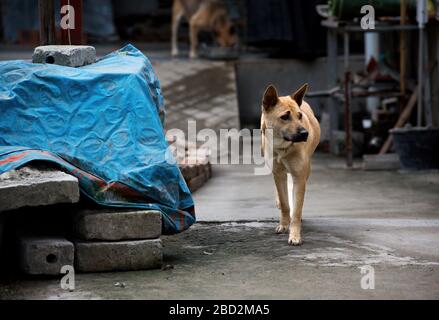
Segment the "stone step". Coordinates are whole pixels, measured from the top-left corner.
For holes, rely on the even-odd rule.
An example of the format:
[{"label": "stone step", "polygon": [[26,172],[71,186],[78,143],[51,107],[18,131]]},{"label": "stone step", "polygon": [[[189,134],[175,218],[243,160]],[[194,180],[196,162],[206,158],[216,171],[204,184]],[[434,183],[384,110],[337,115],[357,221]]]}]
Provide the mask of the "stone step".
[{"label": "stone step", "polygon": [[73,266],[74,260],[74,244],[63,238],[21,236],[19,239],[19,261],[20,269],[27,274],[34,275],[59,275],[62,267],[67,265],[69,266]]},{"label": "stone step", "polygon": [[129,210],[105,209],[99,209],[97,210],[84,210],[74,213],[73,222],[74,234],[78,239],[85,240],[92,240],[115,241],[141,239],[154,239],[160,237],[162,229],[162,217],[161,213],[157,211],[133,209]]},{"label": "stone step", "polygon": [[161,239],[153,240],[128,241],[114,242],[75,242],[75,269],[79,272],[94,272],[117,271],[139,270],[161,268],[163,256]]},{"label": "stone step", "polygon": [[41,167],[25,167],[18,170],[10,171],[0,175],[0,212],[30,206],[30,207],[56,204],[61,203],[74,203],[79,201],[79,187],[77,178],[58,170]]}]

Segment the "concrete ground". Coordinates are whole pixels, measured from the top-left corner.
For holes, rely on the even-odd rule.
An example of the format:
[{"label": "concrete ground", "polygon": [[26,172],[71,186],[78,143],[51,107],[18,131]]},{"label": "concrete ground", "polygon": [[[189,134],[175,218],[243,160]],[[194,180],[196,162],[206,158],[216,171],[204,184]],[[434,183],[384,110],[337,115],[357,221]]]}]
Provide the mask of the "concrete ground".
[{"label": "concrete ground", "polygon": [[[0,297],[18,299],[283,299],[384,299],[439,299],[439,174],[435,172],[416,173],[400,172],[366,172],[359,170],[345,170],[341,159],[326,155],[317,154],[314,160],[314,169],[309,185],[304,212],[303,231],[304,244],[298,248],[287,245],[287,234],[274,234],[278,212],[274,204],[271,176],[254,176],[252,166],[215,166],[213,179],[195,194],[199,222],[188,231],[179,235],[163,237],[166,267],[162,270],[115,273],[76,274],[76,291],[68,292],[60,289],[60,279],[1,280]],[[375,271],[375,290],[363,290],[360,284],[362,276],[360,266],[371,265]],[[117,282],[124,283],[125,287],[117,286]]]},{"label": "concrete ground", "polygon": [[[366,172],[358,169],[346,170],[342,159],[318,153],[314,158],[313,172],[308,185],[304,211],[303,230],[304,245],[297,247],[288,246],[286,234],[278,235],[274,233],[278,214],[274,201],[274,188],[271,176],[255,176],[251,165],[218,165],[213,167],[213,178],[201,189],[194,194],[198,223],[182,234],[162,237],[164,245],[164,270],[112,273],[76,274],[76,289],[71,293],[60,288],[60,278],[40,278],[0,277],[0,299],[275,299],[352,299],[398,299],[439,299],[439,172],[412,173],[408,172]],[[222,86],[233,82],[233,68],[226,63],[189,61],[185,59],[172,60],[161,54],[149,54],[161,80],[168,107],[168,126],[184,129],[187,119],[195,119],[201,127],[237,127],[238,112],[233,85]],[[360,285],[363,275],[359,267],[371,265],[375,271],[375,290],[363,290]],[[29,56],[29,51],[17,52],[0,52],[0,59],[24,58]],[[99,54],[109,51],[105,48],[98,48]],[[207,85],[216,84],[220,89]],[[214,101],[212,108],[209,101]]]}]

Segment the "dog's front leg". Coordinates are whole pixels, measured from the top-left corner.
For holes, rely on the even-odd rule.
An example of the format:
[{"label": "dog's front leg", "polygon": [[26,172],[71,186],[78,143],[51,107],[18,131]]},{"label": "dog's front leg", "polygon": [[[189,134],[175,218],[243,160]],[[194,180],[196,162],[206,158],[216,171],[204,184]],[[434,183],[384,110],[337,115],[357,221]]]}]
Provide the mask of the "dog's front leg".
[{"label": "dog's front leg", "polygon": [[301,234],[302,212],[306,187],[306,178],[302,176],[297,176],[299,177],[294,177],[293,188],[293,199],[294,205],[290,227],[289,238],[288,243],[292,245],[298,245],[302,244]]},{"label": "dog's front leg", "polygon": [[193,23],[190,24],[190,52],[189,57],[192,58],[197,58],[198,56],[197,52],[198,42],[198,36],[199,28],[197,24],[193,22]]},{"label": "dog's front leg", "polygon": [[173,7],[172,18],[172,29],[171,44],[172,50],[171,52],[172,56],[176,56],[179,54],[178,45],[178,33],[180,22],[183,16],[183,9],[181,4],[180,1],[174,1]]},{"label": "dog's front leg", "polygon": [[287,174],[285,171],[278,171],[274,170],[273,175],[275,183],[277,196],[276,199],[277,205],[281,212],[279,225],[276,229],[276,233],[282,233],[287,232],[290,224],[290,208],[288,200]]}]

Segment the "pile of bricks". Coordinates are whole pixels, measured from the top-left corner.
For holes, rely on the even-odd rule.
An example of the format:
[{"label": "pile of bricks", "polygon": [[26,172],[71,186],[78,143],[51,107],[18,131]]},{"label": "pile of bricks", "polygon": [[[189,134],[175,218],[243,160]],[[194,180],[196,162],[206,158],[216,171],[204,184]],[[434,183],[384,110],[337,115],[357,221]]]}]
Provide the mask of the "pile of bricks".
[{"label": "pile of bricks", "polygon": [[[173,153],[179,166],[181,172],[191,192],[194,192],[203,186],[212,176],[212,168],[210,160],[210,150],[206,147],[199,147],[194,143],[186,141],[180,142],[173,139],[174,138],[167,137],[171,150]],[[186,151],[181,153],[176,150],[179,148]]]},{"label": "pile of bricks", "polygon": [[[54,224],[47,234],[59,234],[59,236],[49,236],[41,230],[43,225],[48,225],[41,219],[41,226],[29,220],[23,221],[26,227],[24,231],[19,228],[15,231],[19,252],[18,265],[23,272],[33,275],[59,275],[63,266],[74,266],[76,272],[96,272],[161,268],[163,251],[160,238],[162,227],[161,212],[147,210],[101,209],[79,209],[75,206],[69,204],[67,212],[57,212],[57,216],[63,215],[69,219],[69,230],[62,230]],[[19,170],[9,172],[0,176],[0,232],[5,222],[3,218],[22,214],[16,210],[24,208],[33,216],[42,214],[47,206],[64,203],[74,203],[79,201],[79,188],[77,178],[55,169],[26,167]],[[34,213],[32,207],[37,207]]]}]

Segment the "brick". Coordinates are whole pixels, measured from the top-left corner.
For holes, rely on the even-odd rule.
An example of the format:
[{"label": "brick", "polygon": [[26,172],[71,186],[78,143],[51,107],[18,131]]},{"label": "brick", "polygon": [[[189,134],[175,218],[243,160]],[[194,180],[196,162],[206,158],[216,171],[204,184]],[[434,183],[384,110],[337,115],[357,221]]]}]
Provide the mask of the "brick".
[{"label": "brick", "polygon": [[163,255],[162,248],[162,244],[160,239],[153,240],[128,241],[116,242],[75,242],[75,269],[80,272],[124,271],[160,268],[162,264]]},{"label": "brick", "polygon": [[185,164],[180,166],[180,169],[183,175],[183,176],[187,181],[197,176],[198,172],[198,166],[194,164]]},{"label": "brick", "polygon": [[154,239],[160,237],[162,229],[162,217],[161,213],[157,211],[139,210],[134,211],[106,209],[100,210],[86,210],[80,211],[74,214],[73,223],[76,237],[82,240],[98,240],[111,241],[141,239]]},{"label": "brick", "polygon": [[74,260],[74,245],[65,239],[61,238],[26,237],[21,237],[19,240],[20,269],[24,272],[31,275],[59,275],[62,266],[68,265],[73,266]]},{"label": "brick", "polygon": [[57,170],[45,168],[40,168],[26,167],[19,170],[14,170],[0,175],[0,212],[28,206],[32,207],[36,206],[49,205],[61,203],[74,203],[79,201],[79,189],[78,180],[73,176]]},{"label": "brick", "polygon": [[49,46],[42,46],[35,48],[34,53],[32,59],[34,63],[47,63],[60,65],[65,66],[74,67],[78,67],[91,64],[96,61],[96,51],[94,47],[90,46],[80,46],[58,45],[53,45]]},{"label": "brick", "polygon": [[205,173],[203,171],[203,173],[194,178],[190,179],[187,183],[188,186],[191,192],[195,192],[197,190],[202,187],[207,180],[207,177]]}]

